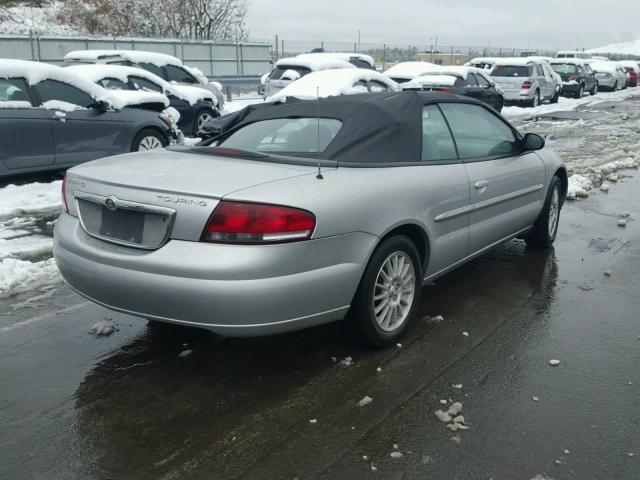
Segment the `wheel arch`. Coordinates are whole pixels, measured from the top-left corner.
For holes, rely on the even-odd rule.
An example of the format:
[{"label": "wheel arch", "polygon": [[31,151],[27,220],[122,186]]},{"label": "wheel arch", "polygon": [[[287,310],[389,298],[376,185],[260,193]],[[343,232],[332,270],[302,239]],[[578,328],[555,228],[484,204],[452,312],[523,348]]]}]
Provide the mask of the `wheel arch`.
[{"label": "wheel arch", "polygon": [[430,254],[430,240],[427,232],[423,227],[415,223],[405,223],[393,227],[386,232],[380,239],[371,253],[370,258],[378,247],[387,239],[396,235],[403,235],[407,237],[413,242],[417,249],[420,257],[423,273],[426,272],[428,265]]},{"label": "wheel arch", "polygon": [[141,126],[135,130],[131,139],[129,147],[131,151],[137,138],[142,132],[146,130],[150,130],[155,132],[159,134],[165,141],[168,145],[170,142],[170,137],[169,132],[165,131],[161,128],[155,125],[151,124]]},{"label": "wheel arch", "polygon": [[567,171],[564,167],[560,167],[555,171],[554,176],[556,176],[560,179],[562,191],[562,200],[563,204],[568,192],[568,175]]}]

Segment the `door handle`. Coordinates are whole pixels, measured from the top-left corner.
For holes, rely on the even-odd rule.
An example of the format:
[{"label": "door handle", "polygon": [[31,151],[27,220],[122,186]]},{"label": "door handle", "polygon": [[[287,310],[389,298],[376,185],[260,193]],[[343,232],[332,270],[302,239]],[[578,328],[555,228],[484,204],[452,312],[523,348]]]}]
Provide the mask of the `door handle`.
[{"label": "door handle", "polygon": [[66,121],[66,113],[62,111],[56,110],[54,113],[54,114],[57,118],[59,121],[64,122]]},{"label": "door handle", "polygon": [[483,180],[476,182],[474,186],[476,190],[484,190],[489,184],[490,183],[486,180]]}]

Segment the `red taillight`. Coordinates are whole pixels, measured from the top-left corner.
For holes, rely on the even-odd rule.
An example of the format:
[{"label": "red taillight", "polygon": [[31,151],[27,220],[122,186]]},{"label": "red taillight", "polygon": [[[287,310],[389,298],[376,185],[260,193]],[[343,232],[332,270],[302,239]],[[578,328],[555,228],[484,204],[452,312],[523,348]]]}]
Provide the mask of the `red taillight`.
[{"label": "red taillight", "polygon": [[532,87],[532,83],[528,81],[523,82],[523,83],[521,88],[527,90],[525,89],[530,89]]},{"label": "red taillight", "polygon": [[569,81],[577,81],[579,77],[576,75],[571,75],[573,76],[569,77]]},{"label": "red taillight", "polygon": [[274,243],[295,241],[309,239],[315,227],[315,216],[309,212],[302,210],[283,206],[237,202],[221,201],[211,215],[201,237],[201,241],[207,242],[236,243]]},{"label": "red taillight", "polygon": [[438,91],[445,93],[449,93],[450,89],[449,91],[449,88],[443,87],[445,88],[442,88]]},{"label": "red taillight", "polygon": [[67,203],[66,194],[66,188],[67,176],[65,175],[62,182],[61,192],[62,200],[63,207],[65,212],[67,213],[69,212]]}]

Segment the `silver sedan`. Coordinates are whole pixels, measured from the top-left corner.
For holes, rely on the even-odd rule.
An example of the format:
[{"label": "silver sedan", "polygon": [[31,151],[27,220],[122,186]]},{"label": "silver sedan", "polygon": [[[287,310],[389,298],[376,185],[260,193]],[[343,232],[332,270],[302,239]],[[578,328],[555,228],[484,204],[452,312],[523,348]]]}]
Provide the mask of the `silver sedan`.
[{"label": "silver sedan", "polygon": [[227,336],[267,335],[345,319],[373,346],[394,344],[413,319],[423,286],[500,243],[519,236],[533,247],[549,247],[554,241],[567,188],[567,171],[556,154],[544,149],[544,139],[534,134],[520,135],[504,118],[482,103],[457,95],[408,91],[358,95],[253,106],[221,119],[217,135],[199,146],[111,157],[72,168],[63,182],[65,209],[56,225],[54,255],[65,280],[79,293],[109,308],[154,320],[205,328]]}]

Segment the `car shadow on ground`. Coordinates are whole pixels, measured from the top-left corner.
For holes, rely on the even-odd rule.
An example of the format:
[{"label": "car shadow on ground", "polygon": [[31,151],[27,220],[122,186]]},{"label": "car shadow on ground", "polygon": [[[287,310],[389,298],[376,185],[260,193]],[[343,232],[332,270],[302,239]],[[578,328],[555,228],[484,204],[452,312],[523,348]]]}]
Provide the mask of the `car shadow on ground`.
[{"label": "car shadow on ground", "polygon": [[[151,322],[139,336],[102,359],[86,376],[75,393],[77,449],[88,451],[78,466],[85,474],[104,476],[108,471],[145,475],[148,465],[155,465],[157,475],[187,448],[192,456],[194,451],[215,448],[222,451],[239,428],[245,438],[252,431],[251,423],[274,422],[273,430],[291,412],[311,418],[320,405],[327,409],[327,395],[339,405],[343,391],[373,372],[377,365],[388,363],[402,353],[401,349],[370,350],[358,344],[341,322],[292,333],[260,338],[224,338],[203,330]],[[418,319],[403,340],[405,348],[425,340],[437,341],[442,334],[429,319],[431,314],[454,315],[458,304],[483,303],[489,291],[504,292],[522,299],[541,293],[537,310],[543,312],[553,300],[558,270],[553,250],[529,251],[518,241],[514,241],[445,276],[435,284],[424,289]],[[359,363],[354,367],[345,368],[339,362],[350,355]]]}]

